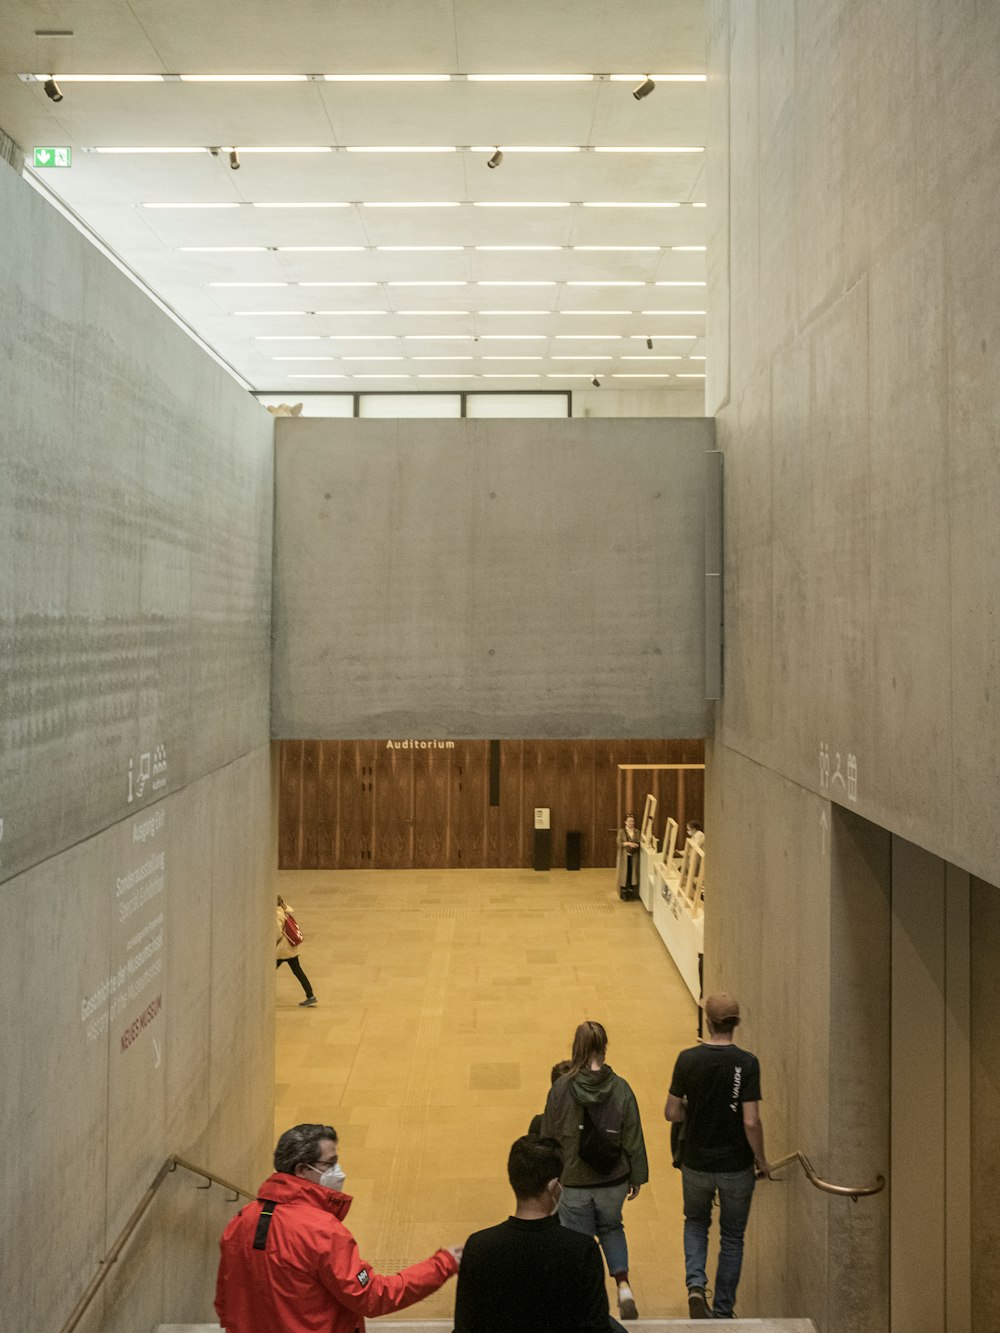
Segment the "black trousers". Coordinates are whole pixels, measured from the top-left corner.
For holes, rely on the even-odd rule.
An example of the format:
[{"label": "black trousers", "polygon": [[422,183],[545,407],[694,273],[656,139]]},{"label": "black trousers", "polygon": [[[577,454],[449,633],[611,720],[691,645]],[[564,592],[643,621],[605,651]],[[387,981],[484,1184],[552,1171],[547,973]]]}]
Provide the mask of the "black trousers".
[{"label": "black trousers", "polygon": [[306,998],[311,998],[313,994],[312,988],[308,978],[304,972],[297,956],[276,960],[276,967],[280,967],[282,963],[287,963],[293,973],[297,977],[305,992]]}]

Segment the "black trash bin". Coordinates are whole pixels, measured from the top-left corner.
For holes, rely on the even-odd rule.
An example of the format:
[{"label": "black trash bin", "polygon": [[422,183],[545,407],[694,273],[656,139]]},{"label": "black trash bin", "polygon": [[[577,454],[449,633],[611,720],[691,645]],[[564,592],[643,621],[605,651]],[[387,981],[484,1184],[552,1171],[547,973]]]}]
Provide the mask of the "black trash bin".
[{"label": "black trash bin", "polygon": [[580,831],[567,831],[566,838],[566,871],[579,871],[581,867],[582,843],[582,835]]}]

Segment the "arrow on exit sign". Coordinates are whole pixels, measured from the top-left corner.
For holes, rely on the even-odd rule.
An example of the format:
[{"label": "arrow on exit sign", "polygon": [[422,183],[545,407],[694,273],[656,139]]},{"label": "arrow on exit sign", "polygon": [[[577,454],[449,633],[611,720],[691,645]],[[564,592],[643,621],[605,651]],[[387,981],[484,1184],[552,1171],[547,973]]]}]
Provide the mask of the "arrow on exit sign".
[{"label": "arrow on exit sign", "polygon": [[35,147],[33,151],[33,164],[35,168],[69,168],[72,163],[72,150],[68,147],[49,147]]}]

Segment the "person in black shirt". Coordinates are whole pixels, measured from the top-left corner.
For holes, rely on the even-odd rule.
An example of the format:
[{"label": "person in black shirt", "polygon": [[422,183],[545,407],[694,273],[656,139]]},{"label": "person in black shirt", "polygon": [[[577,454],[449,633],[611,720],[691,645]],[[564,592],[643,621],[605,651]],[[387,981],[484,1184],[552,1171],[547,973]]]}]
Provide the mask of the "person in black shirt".
[{"label": "person in black shirt", "polygon": [[[732,1318],[742,1262],[744,1238],[756,1179],[769,1176],[759,1111],[760,1071],[756,1056],[734,1044],[733,1033],[739,1022],[739,1004],[732,995],[722,992],[709,996],[704,1002],[709,1041],[681,1052],[675,1066],[665,1109],[666,1120],[686,1125],[681,1153],[684,1211],[684,1247],[690,1318]],[[708,1237],[712,1205],[717,1193],[719,1201],[720,1247],[713,1304],[710,1310],[706,1294]]]},{"label": "person in black shirt", "polygon": [[508,1176],[516,1197],[516,1213],[501,1224],[472,1234],[465,1244],[456,1297],[454,1333],[608,1333],[612,1328],[625,1332],[610,1316],[600,1251],[593,1238],[561,1226],[557,1212],[563,1159],[558,1141],[526,1135],[514,1141],[508,1159]]}]

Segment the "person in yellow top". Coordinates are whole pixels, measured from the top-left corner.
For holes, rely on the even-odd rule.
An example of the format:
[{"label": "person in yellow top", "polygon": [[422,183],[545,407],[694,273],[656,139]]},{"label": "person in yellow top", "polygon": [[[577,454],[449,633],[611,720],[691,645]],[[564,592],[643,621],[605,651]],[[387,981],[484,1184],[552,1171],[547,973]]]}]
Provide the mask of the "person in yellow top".
[{"label": "person in yellow top", "polygon": [[287,963],[303,988],[306,998],[300,1003],[300,1007],[312,1007],[318,1003],[310,982],[299,961],[299,945],[293,945],[285,932],[286,917],[292,914],[292,908],[278,894],[276,914],[276,968],[280,968],[283,962]]}]

